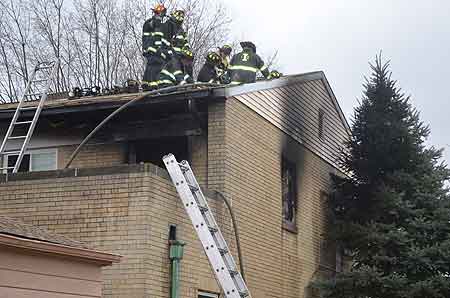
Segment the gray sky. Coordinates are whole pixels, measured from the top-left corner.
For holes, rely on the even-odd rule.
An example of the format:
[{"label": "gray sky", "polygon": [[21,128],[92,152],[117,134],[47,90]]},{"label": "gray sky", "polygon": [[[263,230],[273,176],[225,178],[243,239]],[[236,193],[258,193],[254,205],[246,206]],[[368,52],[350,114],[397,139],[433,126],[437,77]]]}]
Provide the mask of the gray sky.
[{"label": "gray sky", "polygon": [[369,74],[368,62],[373,61],[376,54],[382,49],[384,57],[390,59],[394,78],[405,93],[412,96],[412,102],[421,113],[423,120],[430,125],[432,133],[429,142],[438,147],[445,147],[445,158],[450,164],[450,97],[447,86],[450,85],[450,1],[446,0],[316,0],[225,0],[234,22],[232,36],[237,39],[250,39],[256,43],[263,55],[268,55],[278,48],[280,69],[286,74],[294,74],[319,70],[324,71],[347,117],[351,117],[353,108],[362,94],[362,85],[365,75]]}]

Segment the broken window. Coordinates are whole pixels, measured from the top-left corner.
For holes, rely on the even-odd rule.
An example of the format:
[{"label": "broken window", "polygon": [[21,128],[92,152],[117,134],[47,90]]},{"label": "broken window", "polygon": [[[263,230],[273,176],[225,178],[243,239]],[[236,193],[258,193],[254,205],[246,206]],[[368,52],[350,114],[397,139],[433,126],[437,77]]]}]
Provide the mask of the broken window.
[{"label": "broken window", "polygon": [[296,229],[296,221],[297,199],[297,181],[296,164],[284,158],[282,160],[282,194],[283,210],[282,208],[283,216],[283,221],[288,229]]},{"label": "broken window", "polygon": [[189,146],[188,137],[164,137],[156,139],[135,141],[130,144],[128,163],[132,164],[135,163],[149,163],[165,168],[162,159],[166,155],[170,153],[174,154],[179,162],[183,160],[189,160]]},{"label": "broken window", "polygon": [[[25,153],[19,168],[18,172],[44,171],[53,170],[57,170],[57,154],[56,149],[45,149],[41,150],[31,150]],[[18,155],[7,155],[4,159],[3,163],[4,167],[14,167],[17,161]],[[13,169],[9,169],[8,172],[12,174]]]}]

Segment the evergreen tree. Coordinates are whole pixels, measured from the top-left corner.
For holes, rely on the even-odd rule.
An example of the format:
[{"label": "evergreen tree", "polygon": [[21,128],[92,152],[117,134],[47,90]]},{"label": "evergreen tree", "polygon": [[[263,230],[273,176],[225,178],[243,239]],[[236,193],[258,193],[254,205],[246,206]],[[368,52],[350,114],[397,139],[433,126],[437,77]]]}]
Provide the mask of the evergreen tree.
[{"label": "evergreen tree", "polygon": [[450,176],[450,170],[440,161],[443,151],[425,146],[425,141],[429,134],[429,128],[420,121],[419,114],[411,105],[409,99],[397,87],[396,81],[392,80],[388,62],[384,64],[380,55],[371,67],[373,72],[370,78],[366,80],[364,96],[360,105],[356,108],[352,125],[352,136],[346,145],[346,150],[341,159],[342,165],[349,177],[333,177],[334,185],[334,192],[329,201],[333,216],[334,224],[330,233],[353,261],[349,272],[338,273],[335,278],[319,285],[325,298],[450,298],[450,198],[445,184]]}]

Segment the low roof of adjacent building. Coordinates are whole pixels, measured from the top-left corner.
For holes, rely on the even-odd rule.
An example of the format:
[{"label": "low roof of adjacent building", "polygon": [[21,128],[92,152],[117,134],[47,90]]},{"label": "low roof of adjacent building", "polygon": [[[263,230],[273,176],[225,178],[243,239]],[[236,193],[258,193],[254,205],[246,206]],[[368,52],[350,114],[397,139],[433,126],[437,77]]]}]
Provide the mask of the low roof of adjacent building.
[{"label": "low roof of adjacent building", "polygon": [[45,229],[25,223],[22,221],[8,217],[0,216],[0,245],[17,248],[56,254],[68,256],[95,261],[107,266],[112,263],[119,262],[121,257],[117,255],[97,251],[91,248],[87,245],[83,243],[58,234],[52,233]]}]

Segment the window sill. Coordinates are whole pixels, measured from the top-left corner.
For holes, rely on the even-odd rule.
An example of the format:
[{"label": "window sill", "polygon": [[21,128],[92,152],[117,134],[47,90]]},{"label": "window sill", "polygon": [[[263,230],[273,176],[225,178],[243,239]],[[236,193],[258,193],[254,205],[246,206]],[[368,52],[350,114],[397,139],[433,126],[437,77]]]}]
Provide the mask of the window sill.
[{"label": "window sill", "polygon": [[295,234],[298,234],[298,230],[295,223],[284,221],[283,220],[282,228],[285,230]]}]

